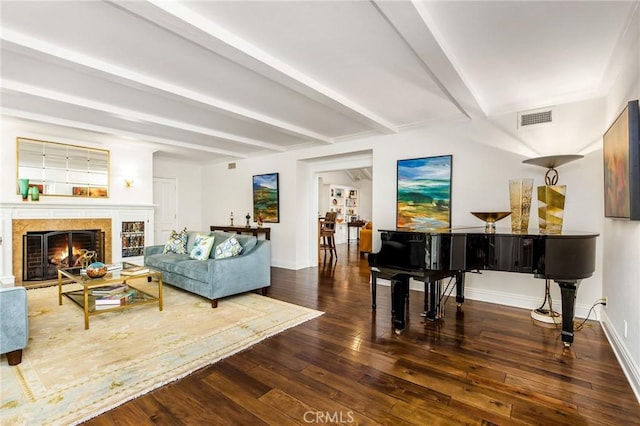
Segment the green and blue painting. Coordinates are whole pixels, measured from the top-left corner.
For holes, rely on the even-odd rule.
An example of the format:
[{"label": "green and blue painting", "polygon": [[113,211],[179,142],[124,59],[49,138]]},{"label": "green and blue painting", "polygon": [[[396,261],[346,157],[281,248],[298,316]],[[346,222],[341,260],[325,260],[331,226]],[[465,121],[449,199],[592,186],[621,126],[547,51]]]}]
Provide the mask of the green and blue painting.
[{"label": "green and blue painting", "polygon": [[452,155],[403,160],[398,160],[397,165],[397,227],[418,230],[443,230],[451,227],[451,185]]},{"label": "green and blue painting", "polygon": [[261,215],[262,222],[279,223],[278,177],[278,173],[265,174],[253,176],[253,196],[254,218],[256,222]]}]

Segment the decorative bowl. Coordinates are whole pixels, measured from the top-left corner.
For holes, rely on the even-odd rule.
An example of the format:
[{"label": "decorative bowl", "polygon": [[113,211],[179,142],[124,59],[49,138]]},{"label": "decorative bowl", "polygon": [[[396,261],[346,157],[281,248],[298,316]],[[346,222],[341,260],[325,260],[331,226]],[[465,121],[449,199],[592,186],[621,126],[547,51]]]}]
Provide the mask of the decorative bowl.
[{"label": "decorative bowl", "polygon": [[494,223],[510,215],[512,213],[510,212],[471,212],[471,214],[480,219],[488,223]]},{"label": "decorative bowl", "polygon": [[480,219],[485,221],[485,233],[495,233],[496,228],[494,223],[510,215],[512,213],[510,212],[471,212],[471,214]]},{"label": "decorative bowl", "polygon": [[100,262],[94,262],[89,265],[86,269],[86,274],[91,278],[100,278],[106,275],[107,273],[107,267],[104,263]]}]

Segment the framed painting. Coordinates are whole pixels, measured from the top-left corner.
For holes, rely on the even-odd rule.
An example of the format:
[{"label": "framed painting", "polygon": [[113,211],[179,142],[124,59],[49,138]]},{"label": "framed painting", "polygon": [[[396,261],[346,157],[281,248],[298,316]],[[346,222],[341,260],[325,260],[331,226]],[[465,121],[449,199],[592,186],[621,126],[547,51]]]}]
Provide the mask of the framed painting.
[{"label": "framed painting", "polygon": [[403,228],[415,230],[443,230],[451,227],[451,195],[452,173],[452,155],[402,160],[397,161],[397,228]]},{"label": "framed painting", "polygon": [[87,197],[98,198],[107,198],[108,196],[107,187],[77,187],[73,186],[72,189],[72,195],[75,196]]},{"label": "framed painting", "polygon": [[624,218],[634,220],[640,220],[640,115],[638,99],[629,102],[603,136],[603,140],[605,217],[616,218]]},{"label": "framed painting", "polygon": [[257,221],[260,214],[262,218],[262,222],[279,223],[279,178],[278,173],[270,173],[272,174],[253,175],[253,213],[254,221]]}]

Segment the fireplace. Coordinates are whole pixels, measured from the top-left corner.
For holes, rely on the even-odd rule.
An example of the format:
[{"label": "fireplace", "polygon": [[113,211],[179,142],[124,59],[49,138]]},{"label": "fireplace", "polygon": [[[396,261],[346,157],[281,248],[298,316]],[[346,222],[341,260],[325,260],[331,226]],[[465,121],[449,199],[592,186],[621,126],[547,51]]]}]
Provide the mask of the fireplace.
[{"label": "fireplace", "polygon": [[57,268],[81,267],[82,255],[85,250],[93,251],[97,254],[93,261],[105,261],[105,233],[99,229],[90,229],[88,230],[64,230],[28,232],[23,235],[23,254],[22,281],[43,281],[57,278]]}]

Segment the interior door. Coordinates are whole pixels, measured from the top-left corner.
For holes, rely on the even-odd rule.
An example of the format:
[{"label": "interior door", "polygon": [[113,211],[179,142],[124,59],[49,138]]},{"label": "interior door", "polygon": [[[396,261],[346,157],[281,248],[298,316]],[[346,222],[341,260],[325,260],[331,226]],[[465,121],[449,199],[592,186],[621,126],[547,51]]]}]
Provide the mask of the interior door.
[{"label": "interior door", "polygon": [[177,217],[177,187],[175,178],[164,178],[154,177],[153,195],[154,211],[154,244],[163,244],[167,241],[171,231],[176,229]]}]

